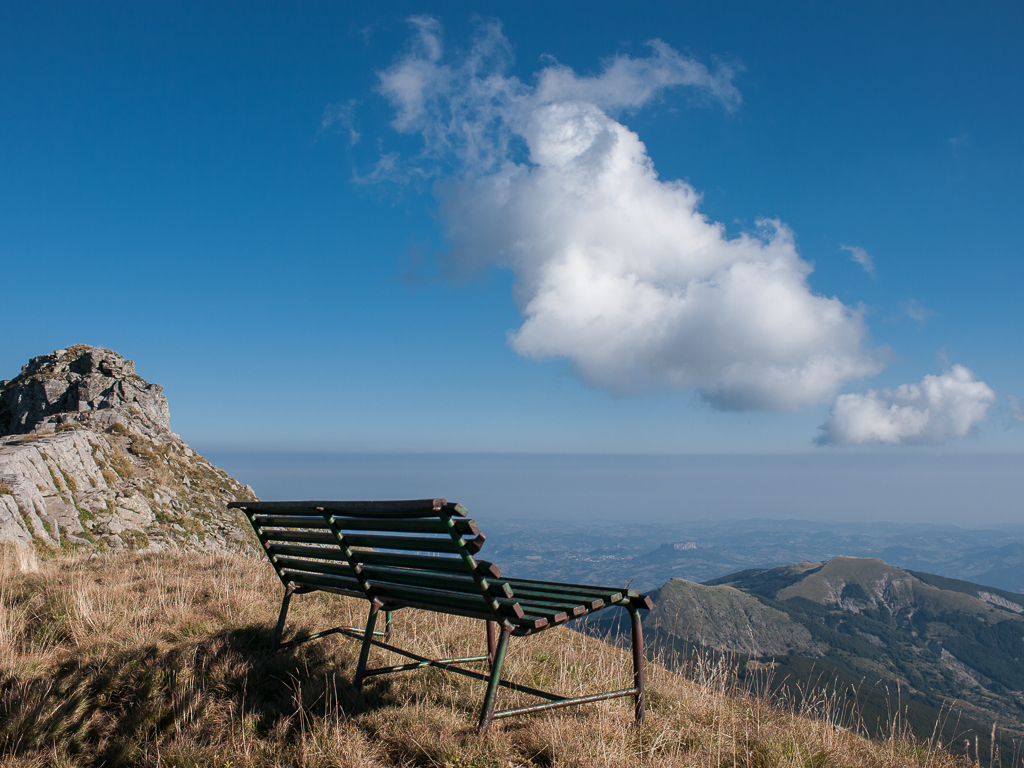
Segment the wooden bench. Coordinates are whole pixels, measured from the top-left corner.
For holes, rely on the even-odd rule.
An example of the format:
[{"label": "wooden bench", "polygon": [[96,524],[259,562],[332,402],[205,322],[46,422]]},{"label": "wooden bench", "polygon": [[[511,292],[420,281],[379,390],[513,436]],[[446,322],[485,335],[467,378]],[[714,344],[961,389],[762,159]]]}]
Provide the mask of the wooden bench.
[{"label": "wooden bench", "polygon": [[[642,629],[638,610],[653,608],[650,598],[634,590],[508,578],[492,563],[475,558],[486,539],[460,505],[441,499],[401,501],[370,501],[232,502],[227,506],[244,511],[286,590],[273,639],[273,651],[338,632],[363,640],[353,683],[358,690],[366,677],[432,666],[488,682],[479,720],[479,732],[484,733],[494,719],[626,696],[634,696],[636,723],[643,723],[645,709]],[[632,621],[633,687],[571,698],[501,679],[509,638],[529,636],[610,606],[626,607]],[[487,655],[451,659],[430,659],[390,644],[392,611],[411,607],[486,621]],[[366,627],[338,627],[280,643],[292,594],[324,591],[366,599],[370,604]],[[500,711],[494,711],[499,686],[545,699],[545,703]],[[367,660],[372,645],[411,659],[412,663],[368,669]],[[459,665],[486,661],[490,668],[489,676]],[[385,631],[375,629],[379,612],[385,611]]]}]

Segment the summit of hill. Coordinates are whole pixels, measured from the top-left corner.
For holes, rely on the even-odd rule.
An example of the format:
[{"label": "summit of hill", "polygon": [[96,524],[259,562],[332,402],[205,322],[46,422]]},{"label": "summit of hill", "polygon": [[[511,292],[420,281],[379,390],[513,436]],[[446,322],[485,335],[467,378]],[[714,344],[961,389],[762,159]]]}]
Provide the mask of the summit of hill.
[{"label": "summit of hill", "polygon": [[232,499],[256,499],[252,489],[236,481],[188,446],[170,427],[170,409],[162,387],[138,375],[134,362],[109,349],[79,344],[30,359],[13,379],[0,381],[0,540],[22,549],[31,547],[80,552],[187,550],[234,551],[254,546],[246,521],[225,506]]}]

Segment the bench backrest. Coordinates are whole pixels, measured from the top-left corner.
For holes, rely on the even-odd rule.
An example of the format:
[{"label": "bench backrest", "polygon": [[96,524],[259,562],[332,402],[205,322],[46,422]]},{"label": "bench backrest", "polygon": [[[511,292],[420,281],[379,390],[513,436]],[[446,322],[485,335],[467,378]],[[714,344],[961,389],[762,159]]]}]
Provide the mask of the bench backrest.
[{"label": "bench backrest", "polygon": [[474,558],[486,539],[461,506],[442,499],[368,502],[311,501],[305,502],[232,502],[227,506],[244,511],[283,584],[302,590],[325,590],[368,599],[380,606],[401,605],[502,622],[522,623],[524,613],[506,583],[496,581],[501,574],[497,566]]}]

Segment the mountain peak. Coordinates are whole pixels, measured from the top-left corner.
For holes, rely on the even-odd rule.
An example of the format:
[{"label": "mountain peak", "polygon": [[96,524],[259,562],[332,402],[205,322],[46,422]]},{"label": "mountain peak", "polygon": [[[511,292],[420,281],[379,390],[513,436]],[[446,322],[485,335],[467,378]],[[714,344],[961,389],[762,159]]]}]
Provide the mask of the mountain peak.
[{"label": "mountain peak", "polygon": [[105,430],[119,424],[130,432],[152,437],[170,431],[168,402],[160,385],[149,383],[136,373],[134,363],[109,349],[79,344],[31,359],[13,380],[0,382],[0,435],[54,432],[58,427],[77,424]]}]

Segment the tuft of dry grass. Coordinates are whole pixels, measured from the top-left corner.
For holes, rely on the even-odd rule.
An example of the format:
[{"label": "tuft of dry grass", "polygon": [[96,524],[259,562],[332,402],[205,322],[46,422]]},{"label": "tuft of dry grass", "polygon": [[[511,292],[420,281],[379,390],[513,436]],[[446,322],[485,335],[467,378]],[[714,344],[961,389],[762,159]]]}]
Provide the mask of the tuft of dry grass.
[{"label": "tuft of dry grass", "polygon": [[[647,666],[649,715],[641,731],[633,728],[631,699],[608,701],[533,717],[496,721],[486,739],[474,733],[484,683],[434,669],[372,678],[360,693],[350,686],[359,642],[337,635],[273,656],[268,651],[283,589],[264,560],[222,555],[136,554],[42,561],[34,571],[7,549],[0,554],[0,764],[18,768],[41,766],[438,766],[453,768],[498,766],[679,766],[943,768],[957,764],[953,757],[894,728],[891,738],[873,742],[839,726],[840,714],[823,706],[800,713],[784,710],[753,689],[737,689],[727,669],[709,662],[686,678],[654,663]],[[627,687],[632,673],[629,653],[600,640],[562,628],[512,642],[507,662],[508,677],[570,694]],[[481,622],[404,609],[395,614],[395,642],[434,657],[483,652],[484,634]],[[289,635],[363,622],[366,602],[322,594],[296,596],[289,620]],[[387,663],[390,653],[373,651],[370,664]],[[513,705],[517,696],[506,692],[498,705]]]}]

